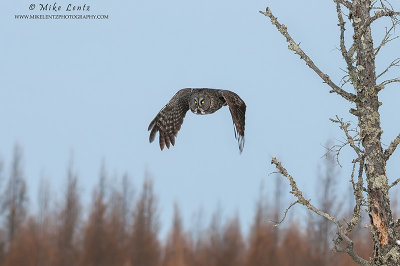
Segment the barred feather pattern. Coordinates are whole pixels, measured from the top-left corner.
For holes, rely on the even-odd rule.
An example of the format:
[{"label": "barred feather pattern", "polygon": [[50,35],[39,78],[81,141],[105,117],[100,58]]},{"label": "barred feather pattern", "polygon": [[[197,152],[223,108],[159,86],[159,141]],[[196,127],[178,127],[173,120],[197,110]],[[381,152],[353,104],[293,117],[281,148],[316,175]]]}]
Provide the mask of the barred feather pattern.
[{"label": "barred feather pattern", "polygon": [[[211,89],[207,88],[191,89],[187,88],[177,92],[167,104],[163,107],[150,124],[148,128],[150,132],[149,141],[153,142],[158,131],[159,133],[159,141],[160,149],[163,150],[165,146],[169,149],[171,144],[174,145],[177,134],[180,129],[186,114],[189,109],[194,113],[199,114],[211,114],[218,110],[222,107],[228,105],[234,126],[235,138],[237,139],[240,153],[243,151],[244,143],[245,120],[246,104],[237,94],[231,91],[227,90]],[[199,112],[196,99],[206,99],[205,108]]]},{"label": "barred feather pattern", "polygon": [[238,141],[239,149],[241,153],[243,150],[244,145],[245,141],[244,135],[245,129],[245,119],[246,105],[244,101],[235,93],[231,91],[227,90],[220,90],[221,94],[225,100],[228,106],[233,120],[235,137]]},{"label": "barred feather pattern", "polygon": [[159,132],[159,141],[160,149],[163,150],[165,146],[169,149],[171,144],[175,146],[175,138],[177,134],[181,127],[184,118],[189,108],[189,103],[190,89],[182,89],[176,93],[172,99],[163,107],[150,124],[148,128],[150,132],[149,141],[152,142],[154,141],[156,133]]}]

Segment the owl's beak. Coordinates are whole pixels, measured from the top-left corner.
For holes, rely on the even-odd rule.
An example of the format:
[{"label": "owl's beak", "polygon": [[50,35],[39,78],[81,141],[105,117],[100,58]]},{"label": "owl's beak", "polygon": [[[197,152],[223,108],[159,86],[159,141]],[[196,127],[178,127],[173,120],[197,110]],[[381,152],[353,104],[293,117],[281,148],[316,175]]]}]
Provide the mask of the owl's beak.
[{"label": "owl's beak", "polygon": [[196,114],[200,114],[204,115],[206,113],[204,111],[199,108],[196,109]]}]

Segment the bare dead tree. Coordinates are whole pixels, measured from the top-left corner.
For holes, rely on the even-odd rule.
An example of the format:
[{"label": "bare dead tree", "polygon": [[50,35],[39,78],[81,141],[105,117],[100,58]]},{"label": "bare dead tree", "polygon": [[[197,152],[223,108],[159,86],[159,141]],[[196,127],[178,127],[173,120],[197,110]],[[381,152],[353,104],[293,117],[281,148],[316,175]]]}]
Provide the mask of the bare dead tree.
[{"label": "bare dead tree", "polygon": [[126,225],[130,222],[129,213],[130,215],[131,211],[129,203],[132,202],[135,194],[135,190],[132,185],[130,181],[129,177],[127,173],[125,173],[122,178],[121,187],[120,198],[121,196],[121,211],[123,215],[121,218],[122,218],[123,223],[123,227],[124,231],[126,229]]},{"label": "bare dead tree", "polygon": [[[278,256],[277,252],[279,248],[276,230],[270,223],[266,223],[268,215],[267,212],[268,208],[267,201],[264,190],[264,183],[261,183],[259,195],[256,204],[255,213],[252,224],[248,241],[248,245],[247,256],[245,264],[247,266],[251,266],[255,265],[260,266],[275,265],[279,265]],[[276,204],[280,199],[280,192],[275,195]],[[276,210],[274,214],[275,218],[277,218],[276,214],[275,216]],[[278,187],[280,183],[276,183]]]},{"label": "bare dead tree", "polygon": [[57,242],[56,261],[54,265],[66,266],[67,265],[75,265],[77,261],[77,253],[75,245],[76,230],[78,226],[81,209],[80,199],[78,191],[78,177],[73,168],[73,159],[71,155],[71,159],[67,171],[67,179],[66,190],[64,195],[63,204],[58,214],[57,237]]},{"label": "bare dead tree", "polygon": [[113,231],[112,235],[118,242],[117,246],[121,251],[127,249],[126,246],[128,245],[126,236],[128,232],[128,226],[126,226],[130,224],[129,214],[131,214],[131,210],[129,202],[133,202],[133,198],[134,190],[130,182],[127,174],[125,173],[122,178],[122,182],[118,188],[112,188],[111,194],[108,201],[109,209],[107,216],[109,230]]},{"label": "bare dead tree", "polygon": [[152,180],[148,177],[146,177],[138,201],[134,210],[133,228],[131,236],[130,251],[130,261],[132,265],[147,266],[155,266],[159,265],[160,257],[160,244],[157,235],[159,229],[159,225],[157,205],[157,200],[153,190],[153,185]]},{"label": "bare dead tree", "polygon": [[[355,152],[351,181],[356,202],[352,217],[349,221],[343,221],[317,208],[306,199],[293,178],[277,158],[272,158],[271,162],[281,174],[289,180],[292,194],[296,197],[296,201],[290,205],[288,209],[296,204],[304,205],[310,210],[330,221],[336,226],[337,234],[334,242],[336,251],[348,253],[354,261],[362,265],[400,265],[400,233],[398,229],[399,222],[394,220],[390,206],[389,189],[399,183],[399,179],[389,185],[386,173],[386,164],[400,142],[400,134],[392,141],[387,149],[383,148],[381,137],[382,133],[379,108],[381,104],[378,97],[380,92],[388,85],[400,82],[400,78],[396,77],[377,82],[379,79],[395,66],[399,66],[399,59],[395,59],[388,67],[379,74],[376,73],[375,58],[386,44],[395,38],[392,34],[399,23],[400,12],[394,10],[387,0],[376,1],[366,0],[332,0],[336,10],[340,34],[339,41],[341,53],[346,64],[347,75],[343,79],[339,87],[327,74],[322,71],[291,36],[286,26],[280,23],[269,7],[259,12],[269,18],[271,22],[286,39],[288,43],[288,48],[296,54],[331,88],[330,92],[340,96],[355,106],[348,111],[358,119],[358,125],[355,127],[339,118],[330,119],[342,129],[346,138],[345,142],[332,148],[339,154],[342,148],[349,146]],[[361,219],[361,211],[365,205],[370,217],[370,229],[373,235],[374,249],[373,257],[369,259],[361,258],[355,250],[350,234]],[[374,47],[374,42],[370,26],[380,18],[389,18],[391,23],[379,45]],[[353,43],[347,48],[345,34],[346,22],[350,22],[354,35],[347,41]],[[344,84],[353,86],[352,92],[344,89]],[[347,11],[345,16],[342,9]]]},{"label": "bare dead tree", "polygon": [[[336,215],[339,211],[341,205],[344,203],[338,200],[336,188],[339,175],[338,167],[335,158],[335,154],[328,150],[324,157],[323,168],[323,172],[321,172],[321,167],[318,167],[318,178],[319,182],[316,187],[317,191],[317,201],[320,209],[325,212],[334,214]],[[335,265],[339,256],[331,256],[333,255],[330,249],[330,239],[332,235],[333,224],[328,220],[316,215],[310,212],[309,219],[307,225],[307,234],[310,239],[312,239],[313,245],[312,245],[315,256],[319,261],[319,265]],[[332,142],[330,139],[325,146],[330,147]]]},{"label": "bare dead tree", "polygon": [[110,240],[108,237],[106,218],[107,205],[105,201],[105,184],[107,177],[107,173],[105,163],[103,159],[101,166],[99,177],[99,182],[97,188],[94,190],[93,195],[91,210],[84,232],[83,241],[83,250],[80,264],[86,266],[95,265],[99,266],[106,265],[112,265],[113,259],[113,250],[117,247],[113,246],[109,246]]},{"label": "bare dead tree", "polygon": [[234,266],[243,265],[244,261],[244,253],[243,255],[244,245],[243,238],[240,229],[240,225],[238,217],[228,220],[222,225],[222,220],[221,209],[218,205],[217,209],[212,216],[211,222],[208,231],[208,238],[206,246],[206,251],[205,253],[208,260],[206,265],[215,266],[227,266],[229,265]]},{"label": "bare dead tree", "polygon": [[22,149],[17,143],[14,148],[13,160],[11,164],[11,171],[9,179],[4,193],[3,200],[1,208],[2,212],[6,214],[6,229],[8,236],[8,240],[10,244],[15,237],[16,234],[26,215],[26,205],[27,201],[26,190],[26,185],[25,180],[23,175],[22,164]]},{"label": "bare dead tree", "polygon": [[172,228],[166,241],[163,261],[161,265],[166,266],[188,266],[192,264],[190,264],[189,247],[187,239],[183,230],[183,224],[178,205],[175,202],[174,209],[174,215],[173,219]]},{"label": "bare dead tree", "polygon": [[50,186],[48,181],[42,174],[39,185],[38,198],[38,208],[39,206],[38,215],[38,221],[37,221],[40,227],[41,232],[42,231],[47,228],[49,223],[50,195]]}]

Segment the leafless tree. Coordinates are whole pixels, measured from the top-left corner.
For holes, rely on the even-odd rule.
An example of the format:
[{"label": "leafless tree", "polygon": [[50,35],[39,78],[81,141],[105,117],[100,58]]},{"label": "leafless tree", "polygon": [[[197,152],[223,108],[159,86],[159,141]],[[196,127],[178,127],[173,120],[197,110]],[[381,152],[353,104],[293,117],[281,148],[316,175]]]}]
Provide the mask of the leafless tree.
[{"label": "leafless tree", "polygon": [[84,233],[83,242],[83,252],[80,264],[83,265],[95,265],[99,266],[104,265],[111,265],[113,257],[112,254],[115,246],[109,246],[108,232],[107,230],[106,217],[107,206],[105,202],[105,184],[107,176],[105,164],[104,160],[103,160],[100,171],[98,188],[94,190],[91,211]]},{"label": "leafless tree", "polygon": [[57,238],[57,252],[55,265],[65,266],[70,265],[75,265],[77,261],[76,247],[74,246],[76,232],[78,228],[81,208],[77,185],[77,175],[74,170],[72,156],[67,171],[67,185],[63,201],[63,205],[60,212],[58,213]]},{"label": "leafless tree", "polygon": [[41,231],[47,228],[47,227],[49,223],[50,195],[50,186],[48,181],[43,175],[40,180],[39,186],[38,197],[38,204],[39,208],[38,215],[38,222]]},{"label": "leafless tree", "polygon": [[205,253],[208,259],[208,263],[205,265],[216,266],[236,266],[243,265],[244,261],[244,244],[242,235],[240,229],[240,225],[238,217],[235,217],[226,221],[223,226],[221,223],[221,211],[217,210],[214,214],[212,218],[210,226],[208,230],[209,234],[206,251]]},{"label": "leafless tree", "polygon": [[2,205],[2,212],[6,214],[6,228],[9,243],[12,242],[18,230],[26,215],[26,203],[27,199],[26,192],[26,185],[23,174],[22,165],[22,149],[17,143],[14,147],[14,151],[12,163],[10,176],[5,190]]},{"label": "leafless tree", "polygon": [[[112,198],[116,199],[119,198],[119,200],[115,201],[119,203],[115,203],[121,208],[121,212],[122,216],[120,217],[122,220],[122,229],[126,231],[126,225],[130,222],[129,215],[131,213],[131,209],[129,203],[132,202],[134,197],[135,191],[131,184],[129,180],[129,177],[127,173],[125,173],[122,178],[121,187],[121,191],[118,193],[114,193]],[[113,199],[112,202],[114,202]]]},{"label": "leafless tree", "polygon": [[[344,201],[340,199],[337,194],[336,187],[339,175],[338,166],[337,166],[334,153],[328,150],[324,157],[323,168],[318,167],[318,179],[319,181],[316,187],[317,191],[317,200],[321,210],[325,212],[337,215],[341,206],[343,205]],[[308,237],[312,240],[315,253],[315,257],[319,260],[319,265],[333,265],[337,264],[332,261],[334,258],[331,250],[330,239],[332,235],[333,224],[329,220],[310,212],[307,228]],[[331,141],[327,141],[326,147],[331,147]]]},{"label": "leafless tree", "polygon": [[[260,189],[259,197],[256,203],[255,213],[253,223],[251,227],[246,261],[245,266],[257,266],[278,265],[277,254],[278,246],[278,242],[276,232],[276,228],[273,228],[271,224],[267,222],[268,212],[267,199],[265,198],[264,187],[262,182]],[[274,212],[275,219],[277,217],[275,209]],[[275,200],[277,201],[280,195]]]},{"label": "leafless tree", "polygon": [[153,191],[153,182],[147,177],[143,184],[142,190],[134,211],[133,228],[131,239],[130,248],[131,264],[141,266],[158,266],[160,259],[160,244],[158,240],[157,235],[159,229],[159,225],[157,207],[157,201]]},{"label": "leafless tree", "polygon": [[166,241],[165,248],[164,256],[162,266],[188,266],[190,265],[188,245],[185,235],[183,231],[182,219],[180,213],[179,208],[176,203],[174,206],[174,213],[172,229]]},{"label": "leafless tree", "polygon": [[126,261],[127,257],[129,242],[129,237],[126,236],[130,234],[129,233],[128,226],[132,220],[127,216],[131,214],[130,202],[133,202],[133,198],[134,190],[130,182],[127,174],[123,174],[122,181],[118,188],[113,188],[110,195],[108,202],[109,209],[107,215],[107,225],[109,237],[109,241],[112,243],[114,251],[114,256],[113,265],[120,265],[125,264],[121,261]]},{"label": "leafless tree", "polygon": [[[302,204],[310,210],[334,223],[336,227],[337,234],[334,242],[336,251],[348,253],[354,261],[362,265],[400,265],[400,241],[399,222],[394,219],[390,208],[389,189],[396,185],[400,179],[389,185],[386,170],[386,164],[400,142],[400,134],[391,142],[387,149],[383,148],[381,137],[382,132],[379,108],[382,103],[378,99],[379,92],[383,90],[387,85],[400,82],[398,77],[377,81],[392,68],[399,65],[400,59],[395,59],[380,74],[376,74],[375,59],[383,47],[394,38],[392,34],[399,23],[400,12],[394,10],[391,4],[386,0],[377,1],[365,0],[332,0],[333,5],[336,9],[340,34],[339,40],[340,50],[346,65],[347,74],[343,79],[342,84],[337,85],[327,74],[322,71],[291,36],[286,26],[280,23],[269,7],[259,12],[269,18],[271,22],[286,39],[289,49],[299,55],[302,60],[331,88],[330,92],[338,95],[354,105],[349,112],[357,118],[359,125],[353,126],[339,117],[333,118],[332,122],[337,123],[345,135],[346,141],[332,148],[339,154],[342,147],[349,146],[354,151],[353,170],[351,174],[351,179],[356,203],[354,207],[352,218],[348,221],[343,221],[324,211],[315,207],[310,201],[305,198],[292,177],[281,163],[274,157],[271,162],[280,173],[288,179],[294,196],[296,200],[290,207],[296,204]],[[355,250],[350,234],[356,225],[360,223],[361,211],[366,206],[370,219],[370,229],[373,235],[374,249],[373,257],[369,259],[360,257]],[[390,19],[390,24],[383,39],[375,47],[371,31],[371,25],[380,19],[385,17]],[[353,33],[350,39],[345,38],[346,22],[350,24]],[[348,48],[345,43],[352,43]]]}]

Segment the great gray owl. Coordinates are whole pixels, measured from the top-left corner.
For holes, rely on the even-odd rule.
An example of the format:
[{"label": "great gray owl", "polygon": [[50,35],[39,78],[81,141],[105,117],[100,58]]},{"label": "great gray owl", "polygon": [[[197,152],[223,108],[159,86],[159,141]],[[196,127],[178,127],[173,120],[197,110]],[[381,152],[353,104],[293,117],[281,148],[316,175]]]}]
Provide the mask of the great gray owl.
[{"label": "great gray owl", "polygon": [[186,88],[178,91],[167,104],[163,107],[150,124],[148,128],[150,132],[149,141],[152,143],[158,130],[159,134],[159,142],[160,148],[162,151],[165,145],[169,148],[170,144],[174,145],[177,134],[180,129],[187,111],[190,109],[194,114],[211,114],[218,110],[223,106],[228,105],[234,125],[235,137],[238,141],[239,149],[242,152],[244,144],[245,116],[246,106],[243,100],[234,92],[227,90],[201,88],[197,89],[191,88]]}]

